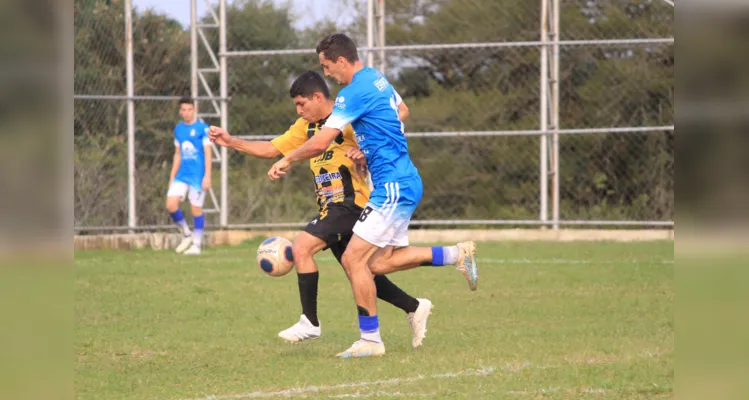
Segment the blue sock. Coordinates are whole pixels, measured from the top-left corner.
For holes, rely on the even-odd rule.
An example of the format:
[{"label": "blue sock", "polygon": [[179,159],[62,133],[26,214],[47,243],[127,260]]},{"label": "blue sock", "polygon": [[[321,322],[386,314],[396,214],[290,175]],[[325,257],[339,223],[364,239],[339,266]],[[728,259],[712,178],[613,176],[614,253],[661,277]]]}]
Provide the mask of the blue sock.
[{"label": "blue sock", "polygon": [[367,341],[372,342],[381,343],[382,341],[379,330],[379,322],[377,316],[367,316],[359,315],[359,324],[361,335],[361,339]]},{"label": "blue sock", "polygon": [[204,215],[200,215],[195,217],[194,218],[193,245],[194,243],[197,247],[201,247],[202,239],[204,230],[205,220]]},{"label": "blue sock", "polygon": [[186,236],[190,234],[189,228],[182,212],[181,209],[176,209],[178,210],[170,214],[170,215],[174,222],[183,230],[183,234]]},{"label": "blue sock", "polygon": [[360,332],[364,333],[373,332],[379,329],[379,325],[378,316],[368,316],[358,315]]},{"label": "blue sock", "polygon": [[181,210],[182,209],[176,209],[178,210],[170,214],[174,222],[178,224],[184,221],[184,216]]},{"label": "blue sock", "polygon": [[454,265],[458,261],[459,255],[459,250],[457,246],[436,246],[432,248],[432,266],[437,266]]},{"label": "blue sock", "polygon": [[432,261],[431,265],[436,267],[445,265],[444,261],[443,248],[444,247],[439,246],[436,246],[432,247]]}]

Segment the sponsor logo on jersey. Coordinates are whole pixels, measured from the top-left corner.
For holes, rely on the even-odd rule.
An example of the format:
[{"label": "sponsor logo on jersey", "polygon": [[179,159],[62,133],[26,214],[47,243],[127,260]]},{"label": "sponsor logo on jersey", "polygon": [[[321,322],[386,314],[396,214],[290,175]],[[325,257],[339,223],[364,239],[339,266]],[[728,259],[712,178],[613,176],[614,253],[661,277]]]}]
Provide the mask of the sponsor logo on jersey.
[{"label": "sponsor logo on jersey", "polygon": [[331,172],[333,173],[328,173],[317,175],[315,177],[315,182],[316,184],[320,184],[331,181],[337,179],[339,180],[342,179],[340,172]]},{"label": "sponsor logo on jersey", "polygon": [[189,160],[197,159],[198,155],[198,151],[192,143],[193,142],[187,141],[182,142],[181,147],[181,155],[182,159]]},{"label": "sponsor logo on jersey", "polygon": [[386,87],[387,89],[388,84],[387,80],[383,77],[374,82],[375,87],[380,91],[383,91]]}]

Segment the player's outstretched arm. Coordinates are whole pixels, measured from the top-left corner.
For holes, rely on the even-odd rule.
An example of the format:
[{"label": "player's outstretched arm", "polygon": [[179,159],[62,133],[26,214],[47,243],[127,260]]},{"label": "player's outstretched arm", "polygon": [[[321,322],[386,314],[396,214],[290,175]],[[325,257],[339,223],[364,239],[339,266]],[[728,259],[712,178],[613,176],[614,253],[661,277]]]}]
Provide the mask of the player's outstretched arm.
[{"label": "player's outstretched arm", "polygon": [[323,153],[341,132],[341,130],[325,126],[311,138],[293,152],[289,154],[274,164],[269,171],[268,175],[271,180],[275,180],[285,175],[291,167],[294,162],[313,158]]},{"label": "player's outstretched arm", "polygon": [[274,158],[279,156],[282,154],[271,142],[265,141],[248,141],[233,137],[227,131],[222,128],[214,126],[211,126],[209,130],[209,137],[212,142],[224,147],[230,148],[255,157],[262,158]]}]

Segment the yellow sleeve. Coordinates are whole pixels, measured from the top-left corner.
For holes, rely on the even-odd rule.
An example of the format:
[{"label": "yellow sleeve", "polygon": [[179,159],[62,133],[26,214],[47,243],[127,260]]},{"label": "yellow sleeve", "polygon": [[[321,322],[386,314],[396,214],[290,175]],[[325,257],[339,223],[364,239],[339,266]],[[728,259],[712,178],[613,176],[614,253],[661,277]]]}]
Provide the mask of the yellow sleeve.
[{"label": "yellow sleeve", "polygon": [[272,140],[271,139],[271,144],[285,156],[291,153],[305,143],[308,139],[306,131],[308,125],[306,121],[300,118],[296,123],[291,126],[284,134]]},{"label": "yellow sleeve", "polygon": [[344,140],[347,140],[351,142],[354,146],[358,148],[358,144],[356,140],[355,133],[351,125],[347,125],[343,130],[343,134]]}]

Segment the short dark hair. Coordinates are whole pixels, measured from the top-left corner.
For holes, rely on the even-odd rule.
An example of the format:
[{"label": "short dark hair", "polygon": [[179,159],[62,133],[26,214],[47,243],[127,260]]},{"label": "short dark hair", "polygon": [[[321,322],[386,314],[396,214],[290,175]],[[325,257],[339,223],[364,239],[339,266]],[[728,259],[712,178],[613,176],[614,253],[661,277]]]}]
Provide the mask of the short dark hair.
[{"label": "short dark hair", "polygon": [[344,34],[340,33],[336,33],[326,37],[319,42],[316,48],[317,54],[324,53],[324,57],[327,59],[335,62],[339,57],[343,57],[351,63],[353,63],[359,60],[357,48],[353,40]]},{"label": "short dark hair", "polygon": [[311,70],[307,70],[298,77],[293,82],[289,91],[290,96],[294,98],[297,96],[302,96],[310,100],[315,92],[319,92],[323,94],[326,99],[330,99],[330,93],[327,85],[323,77],[318,73]]},{"label": "short dark hair", "polygon": [[194,100],[190,97],[184,96],[179,99],[179,105],[186,104],[194,105]]}]

